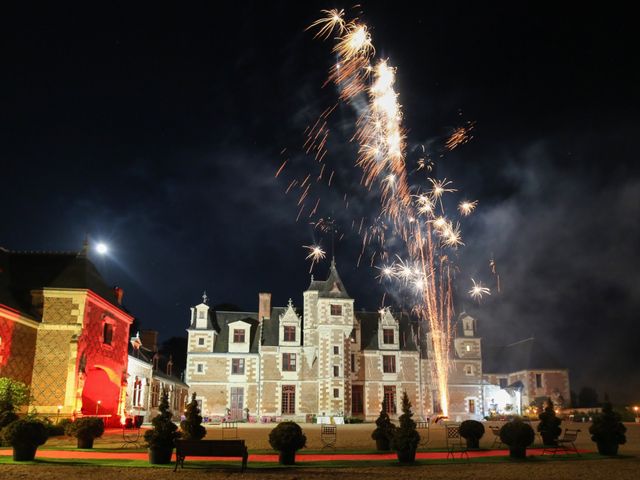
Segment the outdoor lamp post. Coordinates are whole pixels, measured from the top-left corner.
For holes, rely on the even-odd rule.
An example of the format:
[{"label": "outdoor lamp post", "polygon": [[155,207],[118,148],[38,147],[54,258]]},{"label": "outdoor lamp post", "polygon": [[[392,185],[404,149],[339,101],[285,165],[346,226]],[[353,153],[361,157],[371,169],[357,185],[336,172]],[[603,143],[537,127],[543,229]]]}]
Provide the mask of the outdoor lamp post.
[{"label": "outdoor lamp post", "polygon": [[98,400],[96,404],[96,415],[98,415],[99,409],[101,404],[101,400]]},{"label": "outdoor lamp post", "polygon": [[63,406],[59,405],[57,407],[57,417],[56,424],[58,424],[60,419],[60,414],[62,407]]},{"label": "outdoor lamp post", "polygon": [[639,408],[638,406],[634,406],[633,409],[635,413],[635,422],[638,423],[640,422],[640,417],[638,416]]}]

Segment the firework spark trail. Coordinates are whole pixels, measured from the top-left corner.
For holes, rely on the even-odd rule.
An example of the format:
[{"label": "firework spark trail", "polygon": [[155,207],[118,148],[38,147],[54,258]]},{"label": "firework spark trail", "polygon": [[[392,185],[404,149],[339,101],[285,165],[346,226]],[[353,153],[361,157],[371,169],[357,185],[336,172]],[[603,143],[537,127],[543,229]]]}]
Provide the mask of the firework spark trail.
[{"label": "firework spark trail", "polygon": [[[366,248],[376,239],[382,250],[379,257],[382,261],[389,257],[385,244],[385,229],[392,227],[395,235],[403,240],[409,257],[405,260],[396,255],[397,261],[380,267],[379,281],[397,279],[417,296],[413,310],[429,327],[431,341],[429,347],[434,382],[437,386],[442,413],[447,417],[449,408],[448,385],[453,311],[450,261],[444,249],[463,245],[459,225],[445,218],[442,196],[455,191],[448,180],[429,179],[432,187],[424,193],[416,193],[409,183],[405,162],[406,134],[402,126],[402,109],[394,87],[396,70],[384,60],[371,65],[375,51],[367,25],[354,21],[346,22],[343,10],[323,10],[325,16],[312,24],[309,28],[318,27],[317,37],[327,39],[336,31],[337,37],[333,51],[338,55],[338,61],[330,70],[326,84],[332,82],[337,86],[340,100],[350,104],[357,96],[366,95],[369,105],[360,113],[353,138],[359,145],[356,165],[362,169],[362,185],[369,191],[375,186],[380,190],[380,213],[375,222],[383,216],[389,221],[363,228],[364,217],[359,221],[358,234],[363,235],[362,248],[357,261],[358,266]],[[323,160],[328,133],[327,118],[336,106],[324,111],[312,128],[307,131],[307,140],[304,146],[307,152],[316,151],[316,159]],[[468,141],[473,124],[456,129],[445,145],[450,150]],[[473,210],[478,202],[462,202],[459,208],[462,216],[468,216]],[[312,251],[307,258],[313,258],[312,266],[320,258],[313,255],[316,247],[304,246]],[[423,159],[416,170],[428,170]],[[330,187],[334,171],[328,181]],[[318,181],[322,178],[323,166]],[[370,262],[375,260],[375,251]]]}]

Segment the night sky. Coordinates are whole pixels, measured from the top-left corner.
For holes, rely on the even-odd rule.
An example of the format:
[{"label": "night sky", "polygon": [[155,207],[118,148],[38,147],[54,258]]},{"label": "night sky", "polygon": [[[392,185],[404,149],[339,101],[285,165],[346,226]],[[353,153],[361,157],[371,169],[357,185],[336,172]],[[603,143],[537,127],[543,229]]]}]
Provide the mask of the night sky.
[{"label": "night sky", "polygon": [[[335,86],[322,87],[333,61],[332,43],[319,41],[304,29],[326,8],[340,7],[361,15],[371,28],[378,56],[397,66],[397,86],[408,132],[408,167],[424,155],[434,161],[436,176],[453,180],[460,196],[480,200],[476,213],[462,224],[464,247],[451,255],[458,267],[455,278],[456,309],[474,312],[488,345],[536,336],[570,372],[573,391],[587,384],[621,402],[640,398],[638,343],[640,339],[640,173],[636,155],[639,71],[634,16],[613,4],[595,7],[535,2],[423,2],[397,2],[363,2],[360,8],[324,2],[208,2],[208,6],[132,2],[40,7],[5,12],[2,19],[3,73],[0,79],[0,213],[0,245],[12,250],[80,251],[84,237],[110,244],[110,256],[93,259],[108,281],[125,289],[125,304],[145,328],[159,329],[163,338],[185,334],[191,305],[198,304],[205,289],[213,304],[232,303],[256,312],[258,291],[272,292],[274,305],[285,305],[290,296],[298,307],[310,279],[304,246],[318,242],[330,252],[331,237],[313,229],[305,215],[296,223],[298,194],[284,195],[289,182],[316,168],[313,157],[303,156],[304,129],[338,98]],[[318,216],[333,216],[340,234],[334,250],[340,274],[358,308],[378,309],[383,292],[366,260],[356,269],[361,240],[350,224],[380,208],[375,194],[360,187],[355,145],[349,142],[358,113],[344,103],[333,114],[326,162],[337,172],[334,186],[322,194]],[[443,146],[453,129],[474,121],[473,140],[449,152]],[[466,295],[472,277],[490,286],[494,293],[479,304]],[[503,290],[498,294],[488,263],[495,258]],[[323,261],[313,272],[323,278],[329,264]],[[413,184],[426,183],[424,174],[412,176]],[[286,158],[288,163],[278,179],[273,176]],[[351,206],[346,211],[342,199],[346,192]],[[393,287],[386,298],[400,300]]]}]

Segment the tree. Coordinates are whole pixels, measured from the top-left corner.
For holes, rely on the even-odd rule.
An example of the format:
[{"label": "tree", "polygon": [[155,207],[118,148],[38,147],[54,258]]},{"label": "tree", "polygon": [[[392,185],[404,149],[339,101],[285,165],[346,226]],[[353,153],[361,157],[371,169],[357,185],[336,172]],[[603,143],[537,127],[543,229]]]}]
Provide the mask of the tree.
[{"label": "tree", "polygon": [[163,448],[172,449],[175,444],[175,440],[180,437],[180,432],[177,431],[178,428],[172,420],[173,415],[169,408],[168,395],[167,391],[163,391],[159,408],[159,414],[153,418],[152,422],[153,428],[145,432],[144,437],[150,448]]},{"label": "tree", "polygon": [[585,386],[579,391],[578,397],[579,407],[587,408],[592,407],[596,407],[599,405],[597,393],[595,389],[591,387]]},{"label": "tree", "polygon": [[408,396],[405,390],[402,399],[402,414],[399,418],[399,427],[395,431],[392,440],[392,445],[395,450],[399,452],[413,452],[413,458],[401,459],[399,460],[412,462],[415,457],[415,451],[420,441],[420,436],[416,429],[416,422],[412,420],[411,404]]},{"label": "tree", "polygon": [[394,431],[396,427],[391,421],[388,415],[386,399],[384,399],[381,406],[381,410],[379,416],[376,420],[376,428],[372,433],[371,437],[376,441],[377,449],[380,450],[390,450],[390,442],[393,436]]},{"label": "tree", "polygon": [[562,421],[556,416],[553,403],[549,399],[543,412],[539,414],[540,423],[538,424],[538,428],[543,440],[543,444],[547,446],[556,445],[556,442],[562,431],[560,426]]},{"label": "tree", "polygon": [[192,395],[192,400],[186,407],[185,419],[180,423],[180,427],[182,434],[182,438],[189,440],[199,440],[206,436],[206,429],[202,425],[202,419],[196,398],[196,394],[195,391]]},{"label": "tree", "polygon": [[0,380],[0,429],[18,419],[18,417],[15,412],[17,408],[28,404],[30,398],[28,386],[21,382],[3,376]]}]

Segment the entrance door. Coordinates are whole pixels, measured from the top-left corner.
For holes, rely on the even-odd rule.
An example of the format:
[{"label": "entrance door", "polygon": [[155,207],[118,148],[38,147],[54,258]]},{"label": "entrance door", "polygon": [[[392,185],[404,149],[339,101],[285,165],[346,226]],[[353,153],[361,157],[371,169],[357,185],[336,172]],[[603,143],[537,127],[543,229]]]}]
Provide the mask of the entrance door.
[{"label": "entrance door", "polygon": [[232,420],[239,420],[243,418],[244,392],[244,387],[231,387],[231,410],[230,414]]}]

